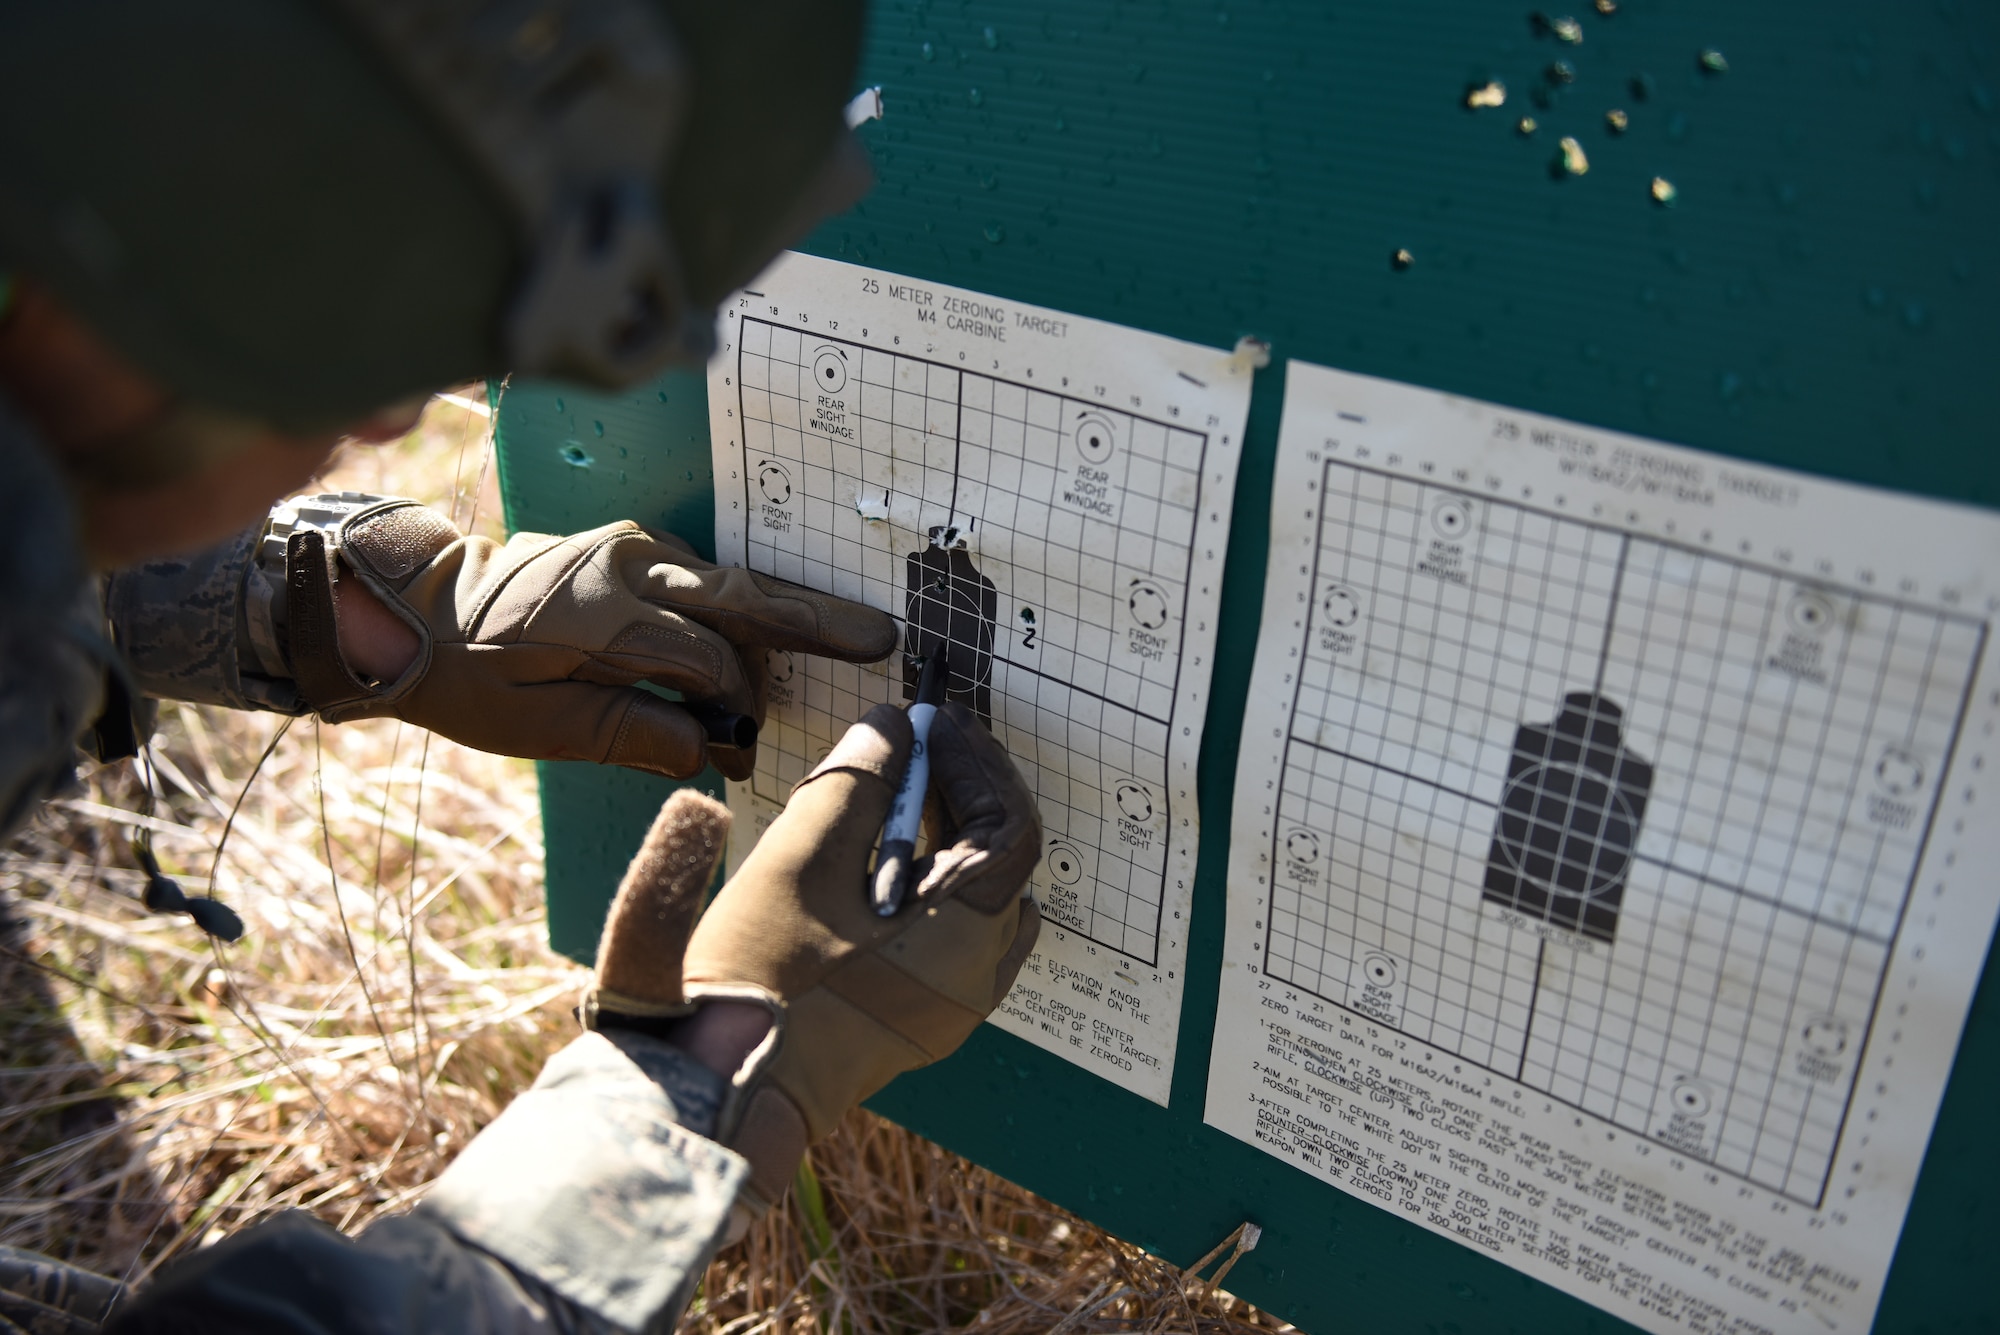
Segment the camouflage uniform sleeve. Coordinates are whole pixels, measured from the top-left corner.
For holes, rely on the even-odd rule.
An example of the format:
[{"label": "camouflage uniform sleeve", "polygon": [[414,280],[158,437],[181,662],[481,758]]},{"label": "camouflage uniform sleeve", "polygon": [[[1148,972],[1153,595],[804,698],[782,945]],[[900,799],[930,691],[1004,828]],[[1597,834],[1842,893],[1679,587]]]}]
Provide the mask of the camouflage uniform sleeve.
[{"label": "camouflage uniform sleeve", "polygon": [[154,560],[115,574],[105,583],[105,610],[135,686],[147,696],[218,704],[234,708],[303,714],[307,709],[275,648],[259,647],[269,635],[254,635],[261,605],[267,609],[270,600],[254,558],[266,524],[259,524],[206,551],[191,556]]},{"label": "camouflage uniform sleeve", "polygon": [[662,1041],[635,1034],[586,1033],[550,1061],[539,1079],[466,1149],[411,1215],[378,1223],[351,1241],[304,1214],[282,1215],[173,1266],[105,1326],[106,1335],[257,1330],[286,1335],[417,1335],[664,1335],[672,1329],[724,1234],[746,1164],[708,1139],[724,1089],[722,1079]]}]

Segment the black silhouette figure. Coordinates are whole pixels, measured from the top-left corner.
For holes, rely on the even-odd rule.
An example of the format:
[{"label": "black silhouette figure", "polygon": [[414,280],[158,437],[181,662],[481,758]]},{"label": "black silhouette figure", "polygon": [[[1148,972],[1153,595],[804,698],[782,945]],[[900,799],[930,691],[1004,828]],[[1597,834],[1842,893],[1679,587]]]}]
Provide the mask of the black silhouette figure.
[{"label": "black silhouette figure", "polygon": [[904,672],[904,698],[914,699],[921,660],[943,642],[950,644],[949,678],[945,697],[971,708],[990,729],[992,658],[997,616],[996,586],[977,571],[953,530],[934,529],[928,546],[906,557],[906,626]]},{"label": "black silhouette figure", "polygon": [[1489,854],[1484,899],[1608,943],[1613,941],[1632,856],[1653,779],[1653,768],[1624,747],[1619,706],[1591,692],[1572,692],[1551,726],[1522,723],[1517,732]]}]

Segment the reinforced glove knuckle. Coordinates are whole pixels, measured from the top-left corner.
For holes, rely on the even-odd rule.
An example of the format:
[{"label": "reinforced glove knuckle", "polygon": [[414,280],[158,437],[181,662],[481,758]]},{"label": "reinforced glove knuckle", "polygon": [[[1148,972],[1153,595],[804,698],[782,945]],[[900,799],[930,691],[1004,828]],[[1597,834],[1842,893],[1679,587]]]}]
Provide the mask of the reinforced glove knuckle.
[{"label": "reinforced glove knuckle", "polygon": [[906,712],[891,705],[877,705],[845,733],[829,754],[798,784],[799,790],[829,774],[844,771],[872,777],[893,790],[900,781],[913,743],[913,735]]},{"label": "reinforced glove knuckle", "polygon": [[345,524],[340,535],[340,548],[351,564],[364,567],[383,581],[397,587],[460,538],[460,533],[443,514],[415,502],[404,502],[356,515]]}]

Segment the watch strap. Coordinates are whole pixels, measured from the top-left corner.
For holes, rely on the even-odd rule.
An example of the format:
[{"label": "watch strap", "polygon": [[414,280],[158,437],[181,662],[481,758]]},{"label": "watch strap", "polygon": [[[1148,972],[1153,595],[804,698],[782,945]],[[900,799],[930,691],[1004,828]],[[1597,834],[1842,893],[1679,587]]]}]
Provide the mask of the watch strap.
[{"label": "watch strap", "polygon": [[309,530],[324,534],[329,547],[338,550],[340,529],[350,518],[379,506],[396,503],[397,499],[368,493],[345,491],[292,498],[273,507],[258,543],[244,583],[244,631],[241,656],[243,668],[267,677],[288,678],[295,676],[286,651],[288,611],[287,564],[290,538],[296,533]]}]

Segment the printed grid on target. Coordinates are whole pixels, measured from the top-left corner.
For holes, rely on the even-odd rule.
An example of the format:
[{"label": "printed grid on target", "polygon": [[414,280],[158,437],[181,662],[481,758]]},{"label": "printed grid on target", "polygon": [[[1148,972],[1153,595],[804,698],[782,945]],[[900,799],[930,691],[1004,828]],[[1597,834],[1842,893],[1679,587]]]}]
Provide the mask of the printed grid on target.
[{"label": "printed grid on target", "polygon": [[[1322,477],[1319,544],[1273,845],[1274,897],[1265,950],[1271,975],[1612,1123],[1810,1205],[1822,1200],[1870,1023],[1986,634],[1983,622],[1356,466],[1329,462]],[[1588,907],[1602,931],[1580,926]]]},{"label": "printed grid on target", "polygon": [[[749,567],[904,615],[909,556],[935,530],[953,529],[996,594],[990,668],[992,726],[1038,796],[1047,842],[1032,888],[1043,913],[1064,928],[1150,965],[1157,962],[1168,864],[1168,746],[1186,625],[1188,582],[1207,435],[992,376],[751,318],[739,323],[737,396],[745,446],[743,487]],[[802,655],[770,654],[771,703],[752,791],[780,804],[851,722],[875,703],[904,698],[900,653],[884,664],[857,667]]]}]

